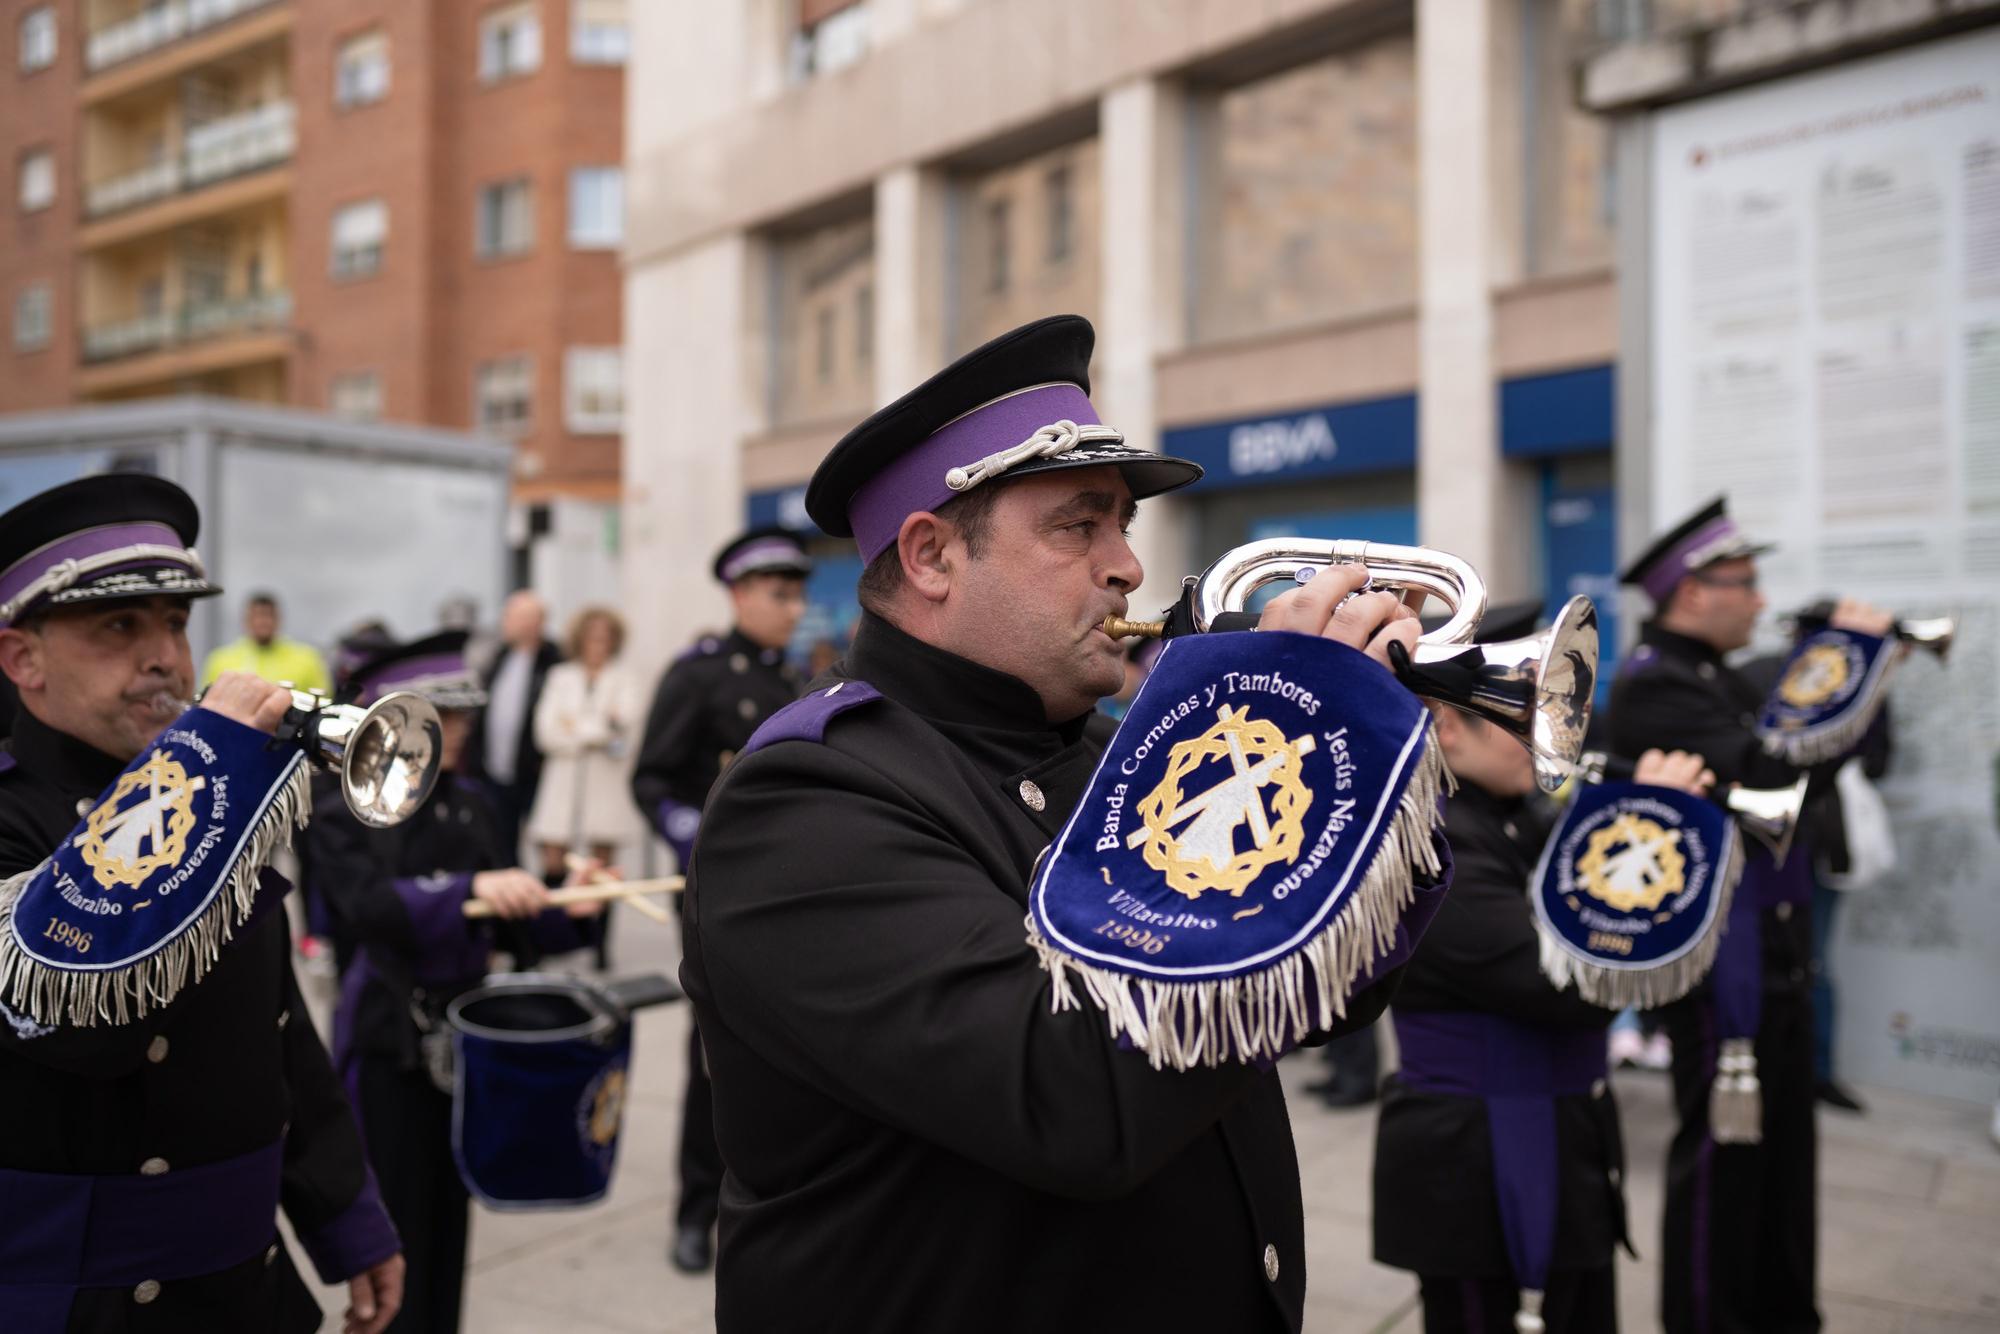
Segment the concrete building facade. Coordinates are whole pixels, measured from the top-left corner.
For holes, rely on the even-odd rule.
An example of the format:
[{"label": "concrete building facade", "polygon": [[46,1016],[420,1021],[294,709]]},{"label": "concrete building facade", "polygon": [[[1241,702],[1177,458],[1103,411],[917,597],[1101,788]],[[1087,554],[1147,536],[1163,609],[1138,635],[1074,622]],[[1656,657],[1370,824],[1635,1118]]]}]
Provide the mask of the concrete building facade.
[{"label": "concrete building facade", "polygon": [[[1190,493],[1145,507],[1136,534],[1149,575],[1135,605],[1169,601],[1177,581],[1239,541],[1285,532],[1427,542],[1460,552],[1488,573],[1496,595],[1603,588],[1612,563],[1610,487],[1616,318],[1606,129],[1572,104],[1569,59],[1596,12],[1586,0],[1121,0],[1079,5],[1060,0],[745,0],[722,8],[683,2],[635,7],[627,124],[626,346],[633,366],[625,463],[624,566],[640,654],[653,661],[722,612],[700,556],[747,518],[802,522],[801,487],[833,441],[864,415],[986,337],[1038,315],[1077,310],[1098,324],[1092,397],[1127,437],[1202,460],[1210,475]],[[810,634],[839,637],[858,563],[850,545],[825,541]]]},{"label": "concrete building facade", "polygon": [[619,253],[623,238],[625,2],[617,0],[11,0],[0,6],[0,154],[13,182],[0,223],[0,296],[12,316],[12,338],[0,346],[0,412],[196,392],[479,432],[514,442],[517,547],[569,527],[605,534],[588,569],[610,580],[623,420]]}]

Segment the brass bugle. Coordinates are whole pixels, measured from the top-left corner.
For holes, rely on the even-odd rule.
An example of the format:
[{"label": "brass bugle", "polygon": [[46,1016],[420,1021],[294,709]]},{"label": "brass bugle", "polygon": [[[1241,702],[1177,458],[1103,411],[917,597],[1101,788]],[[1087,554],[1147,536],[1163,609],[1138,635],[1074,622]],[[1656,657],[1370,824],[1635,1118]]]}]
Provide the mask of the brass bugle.
[{"label": "brass bugle", "polygon": [[[1930,652],[1941,662],[1945,661],[1955,639],[1957,619],[1951,615],[1923,618],[1901,618],[1894,622],[1890,631],[1892,637]],[[1786,616],[1782,619],[1794,634],[1805,628],[1818,628],[1829,623],[1831,604],[1823,603]]]},{"label": "brass bugle", "polygon": [[1429,548],[1346,540],[1279,538],[1236,547],[1185,584],[1182,601],[1164,621],[1140,621],[1108,616],[1099,627],[1111,638],[1209,631],[1226,614],[1241,613],[1256,590],[1279,580],[1308,581],[1317,570],[1336,564],[1361,563],[1368,568],[1371,588],[1419,592],[1439,598],[1451,612],[1446,623],[1419,638],[1403,683],[1415,692],[1498,724],[1531,751],[1539,786],[1553,792],[1569,777],[1583,744],[1598,674],[1598,615],[1587,597],[1572,597],[1545,631],[1522,639],[1475,645],[1470,642],[1489,603],[1483,580],[1469,564],[1456,556]]},{"label": "brass bugle", "polygon": [[[1784,866],[1795,838],[1809,779],[1803,775],[1790,786],[1771,789],[1751,789],[1738,784],[1731,785],[1719,796],[1712,798],[1731,812],[1740,828],[1757,838],[1769,850],[1778,866]],[[1628,781],[1637,769],[1633,761],[1595,750],[1579,756],[1575,771],[1578,780],[1588,783],[1600,783],[1609,780]]]},{"label": "brass bugle", "polygon": [[[347,806],[362,823],[379,828],[397,825],[417,811],[436,784],[442,761],[442,727],[435,707],[420,695],[406,691],[391,692],[367,707],[331,704],[316,692],[291,689],[292,704],[278,730],[279,739],[298,745],[312,762],[338,776]],[[183,711],[201,702],[200,693],[194,701],[172,700]]]}]

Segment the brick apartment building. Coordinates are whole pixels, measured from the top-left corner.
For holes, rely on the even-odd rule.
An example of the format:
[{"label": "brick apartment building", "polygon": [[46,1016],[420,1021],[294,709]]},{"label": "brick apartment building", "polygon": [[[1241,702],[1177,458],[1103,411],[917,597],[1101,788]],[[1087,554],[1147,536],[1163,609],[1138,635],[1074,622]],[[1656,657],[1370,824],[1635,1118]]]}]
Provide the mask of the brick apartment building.
[{"label": "brick apartment building", "polygon": [[0,6],[0,154],[9,186],[0,214],[0,298],[9,316],[0,351],[0,412],[195,392],[329,410],[339,415],[472,429],[516,441],[515,494],[523,531],[547,529],[549,506],[568,506],[602,529],[618,494],[622,418],[621,285],[625,0],[5,0]]}]

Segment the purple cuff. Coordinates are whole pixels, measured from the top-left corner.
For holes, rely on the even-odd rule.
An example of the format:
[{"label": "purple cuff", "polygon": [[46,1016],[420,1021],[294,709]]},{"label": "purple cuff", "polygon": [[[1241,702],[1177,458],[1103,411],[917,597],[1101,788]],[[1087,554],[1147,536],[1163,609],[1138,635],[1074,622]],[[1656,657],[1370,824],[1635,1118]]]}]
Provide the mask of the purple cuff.
[{"label": "purple cuff", "polygon": [[400,1239],[384,1207],[374,1173],[370,1167],[357,1197],[340,1214],[311,1233],[299,1232],[299,1239],[324,1284],[342,1283],[391,1258],[402,1250]]},{"label": "purple cuff", "polygon": [[686,872],[699,825],[701,813],[699,808],[669,798],[661,801],[657,815],[657,826],[663,838],[675,852],[681,871]]},{"label": "purple cuff", "polygon": [[390,882],[402,902],[411,928],[414,948],[413,975],[418,982],[454,981],[483,973],[489,949],[485,940],[469,930],[462,906],[471,893],[473,872],[462,872],[395,879]]}]

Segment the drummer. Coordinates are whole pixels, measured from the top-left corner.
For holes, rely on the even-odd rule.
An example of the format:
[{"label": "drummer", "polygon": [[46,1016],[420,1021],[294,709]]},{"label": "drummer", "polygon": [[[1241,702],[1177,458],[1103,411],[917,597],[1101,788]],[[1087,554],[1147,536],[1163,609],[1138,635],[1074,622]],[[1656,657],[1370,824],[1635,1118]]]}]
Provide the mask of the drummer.
[{"label": "drummer", "polygon": [[[310,872],[329,906],[346,968],[334,1026],[333,1057],[352,1098],[389,1213],[408,1241],[409,1273],[406,1303],[392,1330],[405,1334],[450,1334],[459,1327],[468,1224],[468,1197],[451,1157],[451,1099],[434,1080],[427,1056],[444,1050],[442,1013],[449,1000],[482,982],[495,946],[511,952],[517,965],[531,964],[540,954],[585,946],[592,924],[568,920],[601,913],[601,903],[552,909],[543,879],[514,865],[496,806],[484,788],[456,770],[484,692],[465,662],[465,633],[448,632],[379,651],[353,673],[359,703],[370,704],[392,690],[413,691],[437,707],[442,725],[442,775],[422,808],[394,829],[370,828],[351,815],[337,789],[319,793],[308,835]],[[467,921],[462,906],[474,897],[492,905],[498,932]]]}]

